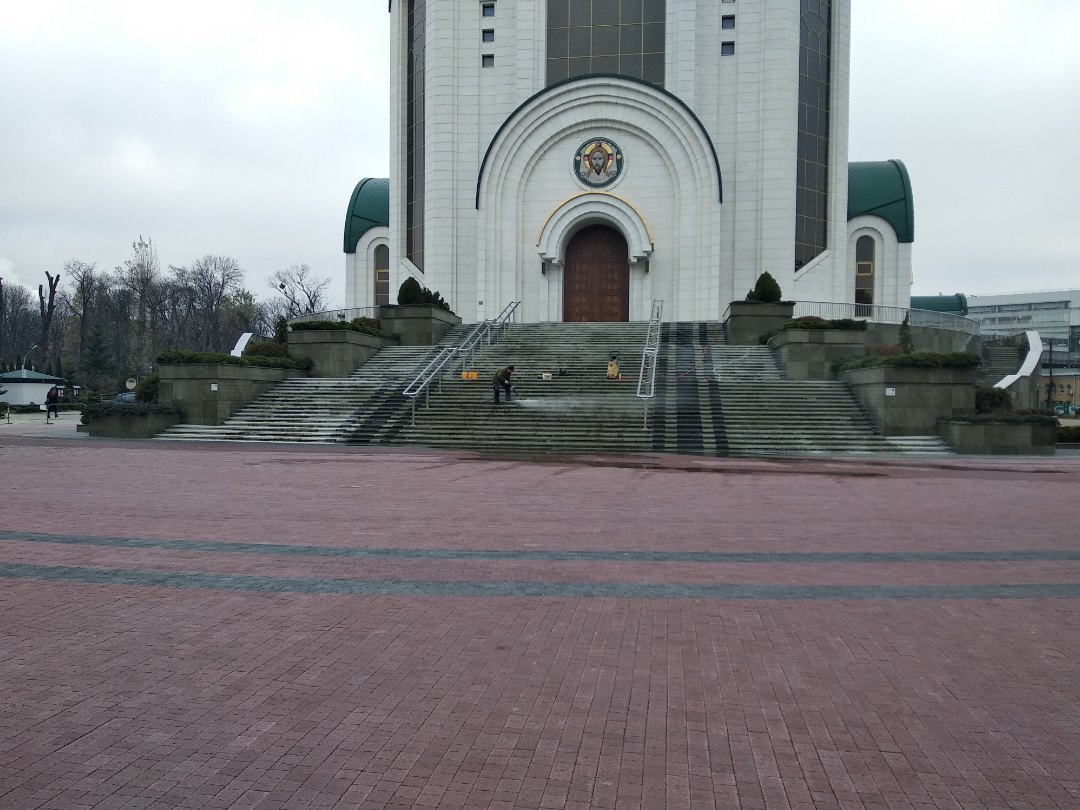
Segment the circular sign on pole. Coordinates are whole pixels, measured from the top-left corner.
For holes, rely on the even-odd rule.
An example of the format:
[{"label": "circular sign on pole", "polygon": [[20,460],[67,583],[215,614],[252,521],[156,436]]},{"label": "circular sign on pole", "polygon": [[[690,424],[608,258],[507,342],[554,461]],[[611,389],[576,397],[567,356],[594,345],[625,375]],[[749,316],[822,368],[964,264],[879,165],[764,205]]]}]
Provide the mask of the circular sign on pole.
[{"label": "circular sign on pole", "polygon": [[129,377],[125,383],[126,388],[130,391],[135,389],[137,386],[137,380],[133,377]]}]

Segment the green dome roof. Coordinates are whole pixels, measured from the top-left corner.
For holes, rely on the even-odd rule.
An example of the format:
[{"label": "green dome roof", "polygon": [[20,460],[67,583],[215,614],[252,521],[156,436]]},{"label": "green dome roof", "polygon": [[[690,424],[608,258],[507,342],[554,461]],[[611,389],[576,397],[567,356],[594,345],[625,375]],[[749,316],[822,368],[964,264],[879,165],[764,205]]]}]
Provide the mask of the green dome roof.
[{"label": "green dome roof", "polygon": [[910,296],[910,308],[955,314],[965,316],[969,313],[966,296],[960,292],[952,295],[926,296]]},{"label": "green dome roof", "polygon": [[350,200],[345,221],[343,247],[344,253],[354,253],[360,237],[373,227],[389,225],[389,178],[364,178],[356,185]]},{"label": "green dome roof", "polygon": [[896,159],[878,162],[860,162],[848,163],[848,220],[864,214],[878,216],[890,223],[896,233],[899,243],[909,243],[914,241],[914,219],[912,190],[909,176],[904,163]]}]

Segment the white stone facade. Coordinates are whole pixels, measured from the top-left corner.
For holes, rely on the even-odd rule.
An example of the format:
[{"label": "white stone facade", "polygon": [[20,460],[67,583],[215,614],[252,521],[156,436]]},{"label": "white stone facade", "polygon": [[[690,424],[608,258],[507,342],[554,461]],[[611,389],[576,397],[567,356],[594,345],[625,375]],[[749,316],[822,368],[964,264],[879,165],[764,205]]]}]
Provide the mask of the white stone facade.
[{"label": "white stone facade", "polygon": [[[371,237],[389,243],[391,296],[409,274],[440,293],[466,322],[495,316],[509,301],[520,300],[525,321],[563,320],[563,261],[569,239],[585,225],[604,223],[620,231],[628,246],[630,320],[647,319],[654,299],[664,299],[665,320],[720,319],[731,300],[742,299],[765,269],[776,278],[786,299],[852,302],[854,291],[853,239],[864,231],[879,233],[883,254],[875,304],[907,305],[911,244],[898,245],[887,221],[868,215],[847,221],[847,147],[850,29],[850,0],[832,2],[827,250],[799,271],[794,271],[800,22],[800,1],[666,0],[664,89],[618,76],[598,75],[546,86],[546,0],[496,0],[493,17],[482,16],[482,1],[426,0],[425,106],[424,265],[422,274],[404,255],[406,211],[406,73],[407,0],[391,3],[391,166],[389,231],[365,235],[347,267],[347,306],[366,306],[371,295]],[[612,185],[592,189],[575,176],[573,157],[582,144],[596,138],[610,139],[623,153],[623,169]],[[724,15],[735,15],[735,29],[721,29]],[[734,54],[722,55],[719,42],[734,42]],[[494,30],[494,41],[482,42],[483,30]]]}]

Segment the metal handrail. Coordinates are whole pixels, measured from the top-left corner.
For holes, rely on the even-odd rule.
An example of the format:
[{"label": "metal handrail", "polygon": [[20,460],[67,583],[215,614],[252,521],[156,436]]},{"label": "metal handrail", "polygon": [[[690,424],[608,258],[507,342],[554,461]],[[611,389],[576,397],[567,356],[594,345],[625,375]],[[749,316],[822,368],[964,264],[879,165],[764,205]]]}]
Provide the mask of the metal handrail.
[{"label": "metal handrail", "polygon": [[429,404],[431,385],[437,381],[439,391],[447,369],[453,370],[456,359],[462,358],[462,369],[466,361],[471,361],[481,345],[493,343],[513,319],[520,301],[512,301],[507,305],[496,319],[479,322],[459,345],[442,349],[416,376],[403,391],[404,396],[411,399],[411,423],[415,425],[416,407],[417,400],[423,395],[425,408]]},{"label": "metal handrail", "polygon": [[503,333],[514,320],[521,301],[511,301],[495,319],[483,321],[469,334],[459,347],[459,364],[462,371],[471,363],[484,345],[492,345],[501,337]]},{"label": "metal handrail", "polygon": [[662,319],[663,299],[654,299],[652,308],[652,312],[643,349],[636,396],[643,401],[643,428],[648,430],[648,404],[655,394],[655,379],[658,362],[660,331]]},{"label": "metal handrail", "polygon": [[340,321],[348,321],[362,317],[378,319],[380,309],[379,305],[370,307],[354,308],[332,310],[305,314],[288,319],[289,324],[315,320]]},{"label": "metal handrail", "polygon": [[412,424],[415,424],[416,401],[423,394],[425,407],[429,400],[431,383],[437,379],[441,391],[441,388],[444,368],[450,363],[458,352],[458,347],[448,347],[441,350],[410,383],[403,392],[404,396],[412,399]]},{"label": "metal handrail", "polygon": [[[975,335],[981,334],[981,323],[977,320],[947,313],[919,309],[867,304],[828,302],[795,301],[793,317],[814,316],[829,320],[840,319],[864,320],[876,323],[891,324],[901,324],[906,316],[911,326],[929,327]],[[731,307],[730,302],[721,317],[726,329],[730,319]]]}]

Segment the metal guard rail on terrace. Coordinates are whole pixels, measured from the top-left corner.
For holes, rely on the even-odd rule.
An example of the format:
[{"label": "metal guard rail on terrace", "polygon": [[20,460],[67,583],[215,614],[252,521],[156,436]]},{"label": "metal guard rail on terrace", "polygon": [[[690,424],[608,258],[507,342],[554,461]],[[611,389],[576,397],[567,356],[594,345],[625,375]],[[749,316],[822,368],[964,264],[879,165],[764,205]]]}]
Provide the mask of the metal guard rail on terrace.
[{"label": "metal guard rail on terrace", "polygon": [[380,306],[355,308],[332,310],[306,314],[288,319],[289,324],[307,321],[349,321],[361,317],[379,319]]},{"label": "metal guard rail on terrace", "polygon": [[796,301],[793,317],[816,316],[827,320],[842,319],[865,320],[875,323],[890,324],[900,324],[909,315],[909,325],[913,327],[926,327],[940,329],[974,335],[980,335],[980,321],[948,313],[919,309],[866,304],[819,302]]},{"label": "metal guard rail on terrace", "polygon": [[636,396],[643,400],[643,428],[648,430],[648,403],[655,395],[655,381],[658,359],[663,303],[663,299],[654,299],[653,306],[645,343],[643,350]]}]

